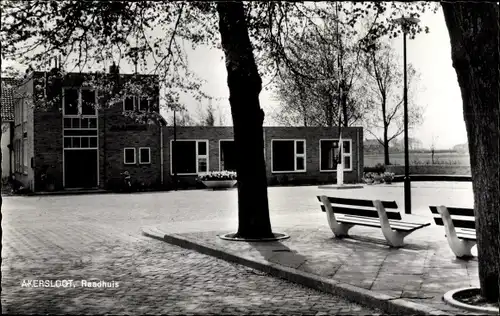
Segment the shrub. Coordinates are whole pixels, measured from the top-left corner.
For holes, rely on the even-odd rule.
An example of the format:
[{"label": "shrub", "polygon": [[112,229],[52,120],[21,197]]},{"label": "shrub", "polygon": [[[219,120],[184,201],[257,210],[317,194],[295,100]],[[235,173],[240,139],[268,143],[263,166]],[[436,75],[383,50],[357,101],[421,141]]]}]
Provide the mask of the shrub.
[{"label": "shrub", "polygon": [[366,173],[370,172],[375,173],[384,173],[386,169],[384,164],[381,163],[379,163],[374,166],[375,167],[364,167],[364,172]]}]

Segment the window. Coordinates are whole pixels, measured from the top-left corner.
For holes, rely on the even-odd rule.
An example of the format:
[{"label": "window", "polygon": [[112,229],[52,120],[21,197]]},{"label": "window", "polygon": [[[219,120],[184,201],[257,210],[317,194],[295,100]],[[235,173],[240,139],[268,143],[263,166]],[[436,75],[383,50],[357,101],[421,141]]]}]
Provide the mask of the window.
[{"label": "window", "polygon": [[23,147],[23,172],[26,173],[28,172],[28,153],[27,138],[24,138],[22,144],[23,144],[22,149]]},{"label": "window", "polygon": [[89,149],[87,148],[93,149],[97,148],[97,136],[64,136],[63,145],[65,149],[72,148],[82,148]]},{"label": "window", "polygon": [[21,99],[22,108],[22,112],[23,122],[25,122],[25,124],[28,120],[28,102],[24,100],[24,98]]},{"label": "window", "polygon": [[175,143],[172,139],[171,144],[171,170],[172,174],[176,173],[185,175],[203,173],[208,171],[208,140],[177,140]]},{"label": "window", "polygon": [[95,116],[96,114],[96,94],[94,90],[85,89],[81,89],[81,114],[84,115],[90,115]]},{"label": "window", "polygon": [[236,153],[235,142],[232,140],[220,140],[219,145],[220,153],[219,151],[220,165],[220,171],[224,170],[231,171],[236,171]]},{"label": "window", "polygon": [[63,101],[64,103],[64,115],[78,115],[78,107],[79,99],[78,90],[76,89],[64,89]]},{"label": "window", "polygon": [[[338,139],[330,139],[326,140],[320,140],[320,171],[336,171],[339,161],[340,149],[338,143]],[[352,140],[348,139],[342,139],[343,147],[343,166],[345,171],[352,171]]]},{"label": "window", "polygon": [[135,111],[133,110],[142,111],[147,111],[149,108],[149,100],[146,98],[141,98],[137,96],[131,96],[124,99],[123,110],[126,111]]},{"label": "window", "polygon": [[306,171],[305,155],[305,140],[271,140],[272,168],[272,173],[287,172],[302,172]]},{"label": "window", "polygon": [[139,163],[142,164],[149,164],[151,163],[150,148],[148,147],[143,147],[139,148]]},{"label": "window", "polygon": [[147,111],[149,108],[149,100],[144,98],[140,98],[139,101],[139,105],[138,110],[141,111]]},{"label": "window", "polygon": [[127,97],[124,101],[124,111],[133,111],[134,109],[134,101],[135,97]]},{"label": "window", "polygon": [[63,114],[67,116],[70,115],[79,115],[96,116],[97,114],[96,104],[97,104],[96,94],[95,90],[87,89],[83,88],[63,88]]},{"label": "window", "polygon": [[134,148],[124,148],[124,164],[136,164],[136,149]]},{"label": "window", "polygon": [[14,161],[15,159],[14,170],[16,172],[22,172],[21,164],[23,160],[22,155],[22,145],[21,140],[17,139],[14,144]]}]

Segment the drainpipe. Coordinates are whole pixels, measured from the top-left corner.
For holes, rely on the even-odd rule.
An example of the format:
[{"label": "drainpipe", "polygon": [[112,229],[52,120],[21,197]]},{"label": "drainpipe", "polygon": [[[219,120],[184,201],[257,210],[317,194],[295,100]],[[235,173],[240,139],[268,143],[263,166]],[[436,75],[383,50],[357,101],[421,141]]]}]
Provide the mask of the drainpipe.
[{"label": "drainpipe", "polygon": [[161,183],[162,187],[164,183],[164,173],[163,175],[164,169],[164,156],[163,149],[164,151],[163,142],[163,127],[160,123],[160,165]]},{"label": "drainpipe", "polygon": [[360,147],[361,149],[360,136],[359,129],[356,130],[357,138],[357,163],[358,161],[357,168],[358,172],[357,173],[358,178],[358,182],[361,182],[361,162]]}]

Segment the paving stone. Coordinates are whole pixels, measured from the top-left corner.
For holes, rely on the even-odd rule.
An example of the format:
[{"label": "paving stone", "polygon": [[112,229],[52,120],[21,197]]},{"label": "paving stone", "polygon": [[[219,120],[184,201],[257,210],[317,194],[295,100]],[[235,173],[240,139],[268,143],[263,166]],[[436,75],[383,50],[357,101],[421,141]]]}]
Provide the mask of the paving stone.
[{"label": "paving stone", "polygon": [[[18,200],[23,203],[36,203],[38,207],[27,211],[24,204],[16,207],[17,200],[4,202],[8,206],[1,211],[9,221],[3,224],[3,245],[9,245],[9,251],[2,251],[2,314],[118,314],[223,315],[300,314],[315,315],[318,311],[327,314],[337,311],[350,309],[359,315],[372,314],[380,311],[357,305],[346,300],[270,277],[257,271],[174,246],[139,235],[137,224],[142,215],[123,209],[123,202],[110,201],[99,196],[98,203],[92,199],[77,198],[80,202],[84,202],[101,211],[95,211],[74,201],[76,207],[65,209],[69,202],[66,198],[34,199]],[[119,282],[117,288],[89,288],[78,286],[71,288],[46,288],[22,287],[22,279],[64,280],[102,280]],[[150,210],[143,206],[137,211],[151,216]],[[84,219],[74,220],[83,211],[88,211]],[[127,219],[120,212],[130,215],[131,219]],[[253,249],[242,244],[240,249]],[[295,255],[279,253],[278,256]],[[212,242],[218,239],[212,235]],[[131,226],[130,220],[135,221]]]}]

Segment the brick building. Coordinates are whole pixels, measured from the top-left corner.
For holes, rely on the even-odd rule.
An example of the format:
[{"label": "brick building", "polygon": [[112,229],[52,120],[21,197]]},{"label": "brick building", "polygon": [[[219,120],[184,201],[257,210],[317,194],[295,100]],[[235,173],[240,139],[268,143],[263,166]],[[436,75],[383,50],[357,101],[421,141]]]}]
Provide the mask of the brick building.
[{"label": "brick building", "polygon": [[[56,84],[47,84],[47,72],[32,72],[26,76],[19,89],[19,94],[23,96],[15,104],[14,140],[14,169],[16,177],[27,186],[35,191],[56,190],[78,188],[110,188],[121,180],[120,173],[127,170],[138,184],[151,185],[160,184],[162,180],[162,158],[161,147],[162,131],[161,126],[167,124],[162,118],[155,124],[139,122],[123,113],[147,113],[147,108],[153,113],[158,113],[159,97],[158,89],[147,98],[131,96],[111,107],[101,106],[103,101],[99,97],[100,92],[86,86],[81,74],[67,74]],[[52,104],[42,103],[55,93],[60,96]],[[125,81],[132,75],[120,75],[121,80]]]},{"label": "brick building", "polygon": [[[175,173],[181,186],[195,186],[197,175],[207,171],[234,170],[236,157],[232,127],[177,127],[174,137],[174,128],[166,125],[165,120],[159,116],[159,91],[154,84],[149,94],[127,96],[110,107],[103,105],[102,92],[93,90],[81,78],[82,74],[68,74],[56,84],[48,84],[46,72],[31,72],[22,82],[18,90],[20,97],[14,104],[13,146],[14,152],[14,171],[16,178],[35,191],[90,188],[110,189],[121,184],[123,171],[128,171],[134,184],[150,187],[172,186]],[[269,184],[284,184],[335,183],[338,152],[338,129],[317,127],[265,127],[263,133],[268,180]],[[351,183],[361,181],[363,166],[363,130],[359,126],[342,129],[344,174],[344,182]],[[123,113],[143,115],[157,114],[155,123],[136,122],[137,115],[132,117]],[[54,95],[59,95],[55,102],[48,104],[41,102],[50,99]],[[121,81],[125,83],[130,75],[120,74]],[[158,83],[157,78],[152,81]]]},{"label": "brick building", "polygon": [[[308,127],[264,127],[263,138],[268,180],[269,184],[288,183],[331,183],[336,181],[336,158],[338,154],[338,128]],[[235,153],[232,127],[178,127],[176,133],[176,146],[177,160],[172,153],[174,146],[174,131],[172,127],[165,127],[164,137],[166,181],[172,181],[175,167],[179,182],[194,185],[197,174],[207,171],[226,170],[235,170]],[[362,177],[363,163],[363,130],[359,127],[342,128],[342,140],[344,144],[344,152],[343,157],[345,170],[344,181],[348,183],[360,182]]]}]

